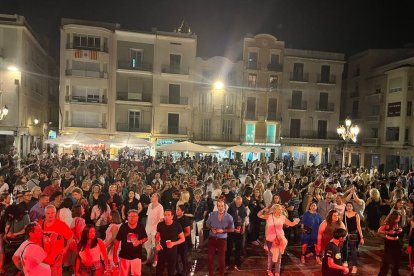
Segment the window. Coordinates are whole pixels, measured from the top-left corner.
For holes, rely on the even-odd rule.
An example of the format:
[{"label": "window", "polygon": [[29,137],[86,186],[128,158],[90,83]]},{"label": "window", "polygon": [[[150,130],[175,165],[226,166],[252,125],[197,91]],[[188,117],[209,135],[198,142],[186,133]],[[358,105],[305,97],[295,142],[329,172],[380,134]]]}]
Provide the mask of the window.
[{"label": "window", "polygon": [[409,140],[409,128],[406,128],[405,131],[405,140],[403,141],[408,142]]},{"label": "window", "polygon": [[169,84],[169,104],[180,104],[180,85],[176,84]]},{"label": "window", "polygon": [[249,52],[248,62],[247,67],[251,69],[257,69],[258,65],[258,53],[256,52]]},{"label": "window", "polygon": [[179,70],[181,65],[181,55],[174,54],[170,54],[170,69],[172,73],[173,73],[177,71],[177,74]]},{"label": "window", "polygon": [[378,138],[378,128],[371,128],[371,138]]},{"label": "window", "polygon": [[411,116],[412,112],[412,103],[413,102],[409,101],[407,103],[407,116]]},{"label": "window", "polygon": [[294,63],[293,72],[293,79],[296,80],[302,80],[303,78],[303,70],[304,64],[302,63]]},{"label": "window", "polygon": [[380,106],[378,105],[372,105],[371,110],[371,115],[374,116],[380,115]]},{"label": "window", "polygon": [[391,102],[393,103],[388,103],[388,106],[387,117],[399,117],[401,114],[401,102]]},{"label": "window", "polygon": [[199,102],[200,111],[205,112],[211,112],[212,110],[212,95],[209,91],[208,93],[200,93]]},{"label": "window", "polygon": [[211,139],[210,138],[211,130],[210,128],[211,124],[211,120],[209,119],[202,119],[201,122],[201,133],[202,139],[207,140]]},{"label": "window", "polygon": [[168,134],[179,134],[179,114],[171,113],[169,113],[168,116]]},{"label": "window", "polygon": [[72,113],[72,118],[71,122],[73,127],[82,127],[93,128],[97,128],[100,126],[99,119],[101,114],[100,113],[88,112],[76,112],[76,111]]},{"label": "window", "polygon": [[329,83],[330,81],[330,66],[326,65],[322,65],[321,68],[321,80],[319,80],[323,83]]},{"label": "window", "polygon": [[275,98],[270,98],[268,102],[268,114],[267,119],[270,120],[276,120],[277,118],[277,99]]},{"label": "window", "polygon": [[327,137],[327,121],[325,120],[318,120],[318,130],[317,135],[318,139],[326,139]]},{"label": "window", "polygon": [[389,80],[389,93],[393,93],[402,91],[402,87],[403,81],[402,77],[397,77],[399,78],[393,78]]},{"label": "window", "polygon": [[233,133],[233,120],[225,119],[226,120],[222,120],[222,131],[223,139],[226,140],[231,140]]},{"label": "window", "polygon": [[277,54],[271,54],[270,60],[270,64],[272,65],[276,65],[279,64],[279,55]]},{"label": "window", "polygon": [[230,85],[235,85],[237,84],[236,79],[236,72],[234,71],[230,72],[227,75],[227,83]]},{"label": "window", "polygon": [[76,48],[85,48],[89,49],[100,50],[101,46],[101,38],[96,36],[74,34],[73,42],[73,46]]},{"label": "window", "polygon": [[256,87],[257,85],[257,75],[255,74],[249,74],[248,77],[248,87]]},{"label": "window", "polygon": [[253,123],[247,123],[246,126],[246,131],[245,135],[246,143],[254,143],[255,139],[255,124]]},{"label": "window", "polygon": [[141,114],[140,111],[129,110],[128,121],[129,131],[131,131],[138,130],[140,127]]},{"label": "window", "polygon": [[276,141],[276,125],[274,124],[267,124],[266,135],[266,142],[269,143],[274,144]]},{"label": "window", "polygon": [[399,141],[399,127],[387,127],[386,130],[386,140],[389,141]]},{"label": "window", "polygon": [[324,92],[322,92],[320,93],[319,102],[319,110],[325,111],[328,110],[328,93]]},{"label": "window", "polygon": [[294,91],[296,90],[292,91],[292,107],[298,109],[300,109],[302,105],[302,91]]},{"label": "window", "polygon": [[299,138],[300,136],[300,130],[301,120],[299,119],[291,119],[290,130],[290,137],[293,138]]},{"label": "window", "polygon": [[134,49],[130,49],[130,64],[132,68],[140,68],[142,67],[143,51],[141,50]]},{"label": "window", "polygon": [[249,119],[255,119],[256,111],[256,98],[254,97],[249,97],[247,98],[246,113],[246,118]]},{"label": "window", "polygon": [[205,81],[208,84],[212,82],[213,80],[213,75],[211,71],[207,70],[203,70],[202,75],[204,83]]},{"label": "window", "polygon": [[278,76],[276,75],[270,75],[269,80],[269,88],[272,89],[277,89],[278,85]]}]

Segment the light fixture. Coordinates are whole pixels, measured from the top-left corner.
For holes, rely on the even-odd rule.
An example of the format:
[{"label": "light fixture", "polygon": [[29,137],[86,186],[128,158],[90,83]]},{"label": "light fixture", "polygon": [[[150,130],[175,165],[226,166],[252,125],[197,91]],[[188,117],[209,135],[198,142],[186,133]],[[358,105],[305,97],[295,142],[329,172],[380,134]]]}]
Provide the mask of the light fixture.
[{"label": "light fixture", "polygon": [[215,82],[214,82],[213,86],[214,90],[219,91],[224,90],[225,85],[224,84],[222,81],[218,80]]},{"label": "light fixture", "polygon": [[9,110],[8,109],[7,105],[6,105],[0,109],[0,120],[3,120],[7,115]]},{"label": "light fixture", "polygon": [[38,125],[39,124],[39,120],[35,118],[33,122],[34,122],[34,125]]},{"label": "light fixture", "polygon": [[357,137],[360,131],[359,127],[356,125],[352,125],[352,121],[348,118],[346,118],[345,122],[345,126],[340,124],[337,128],[337,132],[340,137],[346,142],[343,149],[343,166],[345,166],[345,149],[347,146],[349,141],[351,140],[355,143],[357,141]]},{"label": "light fixture", "polygon": [[13,66],[9,66],[6,68],[10,71],[14,72],[18,72],[19,70],[20,69],[16,66],[15,66],[11,65]]}]

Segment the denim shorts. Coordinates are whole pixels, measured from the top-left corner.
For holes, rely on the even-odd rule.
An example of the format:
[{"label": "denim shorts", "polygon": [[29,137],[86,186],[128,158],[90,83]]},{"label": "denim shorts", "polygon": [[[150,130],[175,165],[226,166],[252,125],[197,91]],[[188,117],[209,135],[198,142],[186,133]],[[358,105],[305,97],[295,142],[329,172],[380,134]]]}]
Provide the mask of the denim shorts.
[{"label": "denim shorts", "polygon": [[87,266],[81,262],[80,267],[78,272],[81,273],[89,273],[97,270],[102,269],[104,268],[104,264],[103,261],[99,261],[92,263],[92,266]]}]

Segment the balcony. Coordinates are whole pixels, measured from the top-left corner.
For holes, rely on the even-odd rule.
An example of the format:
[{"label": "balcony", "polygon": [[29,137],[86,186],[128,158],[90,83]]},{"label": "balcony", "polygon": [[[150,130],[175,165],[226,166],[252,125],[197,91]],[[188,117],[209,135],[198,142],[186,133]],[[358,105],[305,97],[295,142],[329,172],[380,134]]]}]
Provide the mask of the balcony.
[{"label": "balcony", "polygon": [[354,91],[350,93],[350,98],[356,98],[360,96],[359,93],[359,91]]},{"label": "balcony", "polygon": [[214,108],[212,104],[204,104],[196,106],[195,105],[195,110],[202,113],[209,113],[213,112]]},{"label": "balcony", "polygon": [[132,61],[118,61],[118,69],[130,70],[137,71],[146,71],[151,72],[153,67],[152,68],[152,63],[138,62],[140,63],[134,64],[133,65]]},{"label": "balcony", "polygon": [[366,138],[362,139],[362,144],[365,145],[378,146],[380,142],[380,139],[378,138]]},{"label": "balcony", "polygon": [[200,133],[195,133],[193,137],[194,140],[199,141],[206,141],[225,142],[240,142],[240,138],[238,135],[226,134],[220,134]]},{"label": "balcony", "polygon": [[66,72],[66,76],[73,76],[82,77],[95,78],[106,79],[108,78],[108,74],[107,72],[99,71],[80,70],[74,69],[66,69],[65,74]]},{"label": "balcony", "polygon": [[267,114],[266,119],[268,121],[280,121],[282,120],[281,113],[277,112],[271,112]]},{"label": "balcony", "polygon": [[296,74],[292,72],[290,74],[290,79],[289,79],[290,81],[299,82],[308,82],[309,80],[309,74],[307,73],[300,74]]},{"label": "balcony", "polygon": [[188,97],[183,97],[175,98],[167,96],[161,96],[160,99],[160,103],[162,104],[166,104],[183,105],[188,105]]},{"label": "balcony", "polygon": [[85,46],[76,45],[72,43],[67,43],[66,45],[66,49],[76,49],[85,50],[98,51],[108,53],[108,49],[107,45],[103,45],[99,47],[94,46],[90,46],[84,45]]},{"label": "balcony", "polygon": [[290,102],[288,106],[288,109],[293,110],[299,110],[306,111],[307,109],[307,103],[306,101],[303,101],[299,102]]},{"label": "balcony", "polygon": [[163,73],[174,74],[185,75],[189,75],[189,68],[181,65],[175,65],[163,64],[162,67],[161,72]]},{"label": "balcony", "polygon": [[366,122],[369,123],[373,124],[380,123],[381,117],[380,115],[373,115],[371,116],[367,116],[366,118]]},{"label": "balcony", "polygon": [[305,130],[301,129],[299,133],[299,135],[294,135],[294,133],[289,133],[289,132],[283,135],[283,138],[305,139],[320,139],[324,140],[325,139],[334,140],[338,140],[339,138],[337,132],[320,132],[312,130]]},{"label": "balcony", "polygon": [[223,114],[232,115],[236,114],[236,106],[234,105],[222,105],[221,108],[221,113]]},{"label": "balcony", "polygon": [[122,92],[117,92],[117,100],[124,101],[144,102],[150,102],[152,101],[151,96],[152,96],[151,93],[140,93]]},{"label": "balcony", "polygon": [[129,124],[127,123],[117,123],[116,128],[117,131],[124,132],[138,132],[149,133],[151,130],[151,126],[148,124],[140,124],[138,127],[134,126],[129,126]]},{"label": "balcony", "polygon": [[316,103],[316,107],[315,109],[316,111],[327,112],[334,112],[334,103],[330,102],[332,103],[326,103],[322,104],[319,102]]},{"label": "balcony", "polygon": [[188,133],[187,129],[186,127],[170,126],[161,126],[160,129],[160,134],[170,134],[183,135],[187,135]]},{"label": "balcony", "polygon": [[250,112],[245,112],[245,119],[248,120],[258,120],[258,115],[257,117],[256,113]]},{"label": "balcony", "polygon": [[64,101],[73,103],[75,102],[78,103],[94,103],[107,104],[107,99],[105,96],[95,95],[78,96],[70,95],[72,96],[66,96]]},{"label": "balcony", "polygon": [[336,84],[336,76],[331,74],[332,75],[326,76],[319,74],[318,74],[317,77],[317,83],[320,84]]},{"label": "balcony", "polygon": [[71,127],[88,128],[94,128],[98,129],[99,128],[103,128],[103,129],[107,128],[107,124],[106,123],[92,122],[70,122],[66,121],[64,125],[66,126],[64,127]]},{"label": "balcony", "polygon": [[254,62],[255,61],[250,61],[246,63],[246,69],[253,70],[261,70],[261,63],[256,61]]},{"label": "balcony", "polygon": [[273,63],[274,64],[270,63],[267,65],[267,69],[268,71],[279,72],[283,72],[283,64]]},{"label": "balcony", "polygon": [[257,133],[254,137],[254,141],[250,140],[249,139],[244,141],[246,143],[266,144],[273,144],[278,143],[280,142],[280,138],[275,136],[261,135],[257,135]]},{"label": "balcony", "polygon": [[366,95],[365,99],[371,102],[377,102],[377,103],[382,101],[383,96],[384,95],[380,92],[374,91],[376,92]]}]

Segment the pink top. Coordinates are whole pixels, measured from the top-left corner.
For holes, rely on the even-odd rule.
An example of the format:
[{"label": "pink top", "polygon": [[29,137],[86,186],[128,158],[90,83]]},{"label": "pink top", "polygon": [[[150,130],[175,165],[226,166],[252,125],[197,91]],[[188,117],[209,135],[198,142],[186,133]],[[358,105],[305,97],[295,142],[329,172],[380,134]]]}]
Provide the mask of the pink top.
[{"label": "pink top", "polygon": [[269,241],[273,242],[275,240],[276,236],[282,236],[284,237],[283,225],[285,224],[286,217],[283,215],[279,215],[281,216],[277,217],[272,214],[267,218],[266,225],[266,240]]}]

